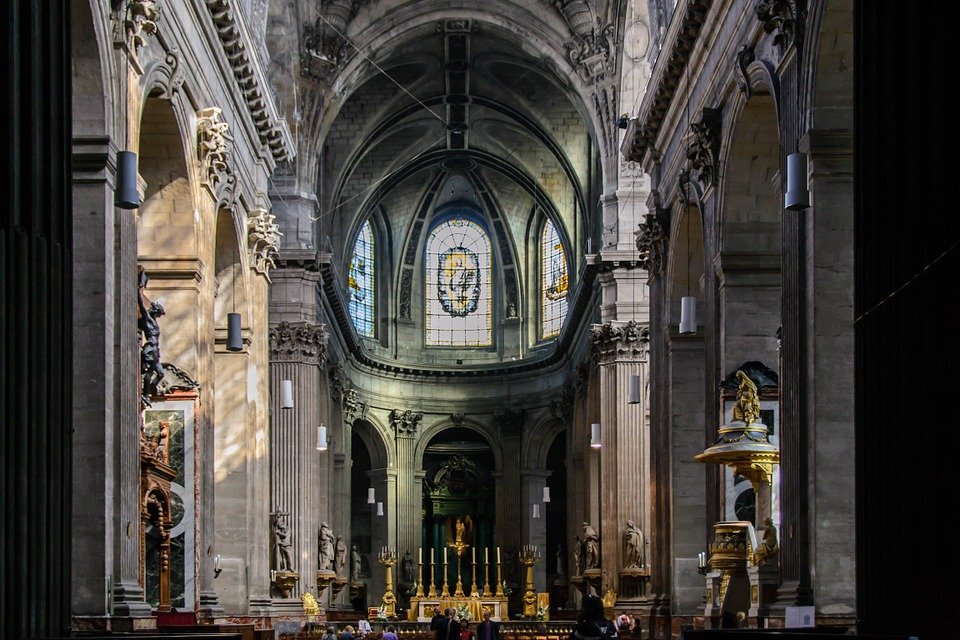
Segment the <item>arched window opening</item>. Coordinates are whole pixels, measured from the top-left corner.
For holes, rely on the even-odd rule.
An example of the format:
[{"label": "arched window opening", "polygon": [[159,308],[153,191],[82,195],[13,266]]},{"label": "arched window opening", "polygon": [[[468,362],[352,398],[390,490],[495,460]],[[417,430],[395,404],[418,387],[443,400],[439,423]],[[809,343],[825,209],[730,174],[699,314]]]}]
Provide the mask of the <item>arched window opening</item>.
[{"label": "arched window opening", "polygon": [[426,306],[426,344],[434,346],[492,346],[492,280],[491,245],[487,233],[476,223],[461,217],[455,217],[442,222],[434,228],[427,241],[425,290]]},{"label": "arched window opening", "polygon": [[365,336],[374,337],[374,317],[375,274],[374,269],[374,238],[371,224],[368,219],[362,226],[355,242],[353,254],[350,264],[348,279],[349,299],[349,312],[358,334]]},{"label": "arched window opening", "polygon": [[541,263],[541,335],[543,339],[553,338],[559,334],[568,310],[568,296],[569,282],[566,257],[562,242],[555,226],[549,219],[544,226],[541,236],[540,248]]}]

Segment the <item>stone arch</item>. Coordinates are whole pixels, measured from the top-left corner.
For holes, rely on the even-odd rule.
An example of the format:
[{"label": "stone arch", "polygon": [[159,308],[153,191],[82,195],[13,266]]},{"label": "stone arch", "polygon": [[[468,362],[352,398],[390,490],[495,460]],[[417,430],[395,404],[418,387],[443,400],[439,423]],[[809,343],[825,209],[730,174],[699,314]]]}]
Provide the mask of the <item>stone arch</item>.
[{"label": "stone arch", "polygon": [[782,198],[781,148],[777,106],[774,94],[754,92],[749,98],[740,93],[733,104],[728,121],[732,123],[721,150],[721,168],[716,235],[718,252],[715,261],[718,292],[717,298],[719,326],[720,370],[724,372],[746,360],[777,362],[776,332],[780,324],[781,292],[781,230]]},{"label": "stone arch", "polygon": [[561,420],[547,413],[532,428],[527,430],[525,435],[522,454],[523,468],[530,469],[545,469],[548,452],[553,445],[557,437],[559,437],[566,431],[568,426]]},{"label": "stone arch", "polygon": [[391,439],[386,436],[387,430],[381,422],[374,416],[369,416],[356,419],[351,426],[351,431],[359,436],[366,446],[371,458],[371,469],[394,468],[396,464],[396,456],[394,448],[391,443]]},{"label": "stone arch", "polygon": [[854,63],[853,22],[853,0],[828,0],[814,5],[815,9],[809,17],[808,37],[804,44],[804,59],[808,61],[803,67],[804,107],[800,112],[807,120],[805,129],[853,129],[853,67]]},{"label": "stone arch", "polygon": [[431,425],[423,429],[418,437],[414,455],[414,464],[416,469],[422,469],[424,456],[427,447],[433,439],[443,431],[457,427],[469,429],[479,434],[490,446],[495,463],[495,473],[503,470],[503,453],[499,445],[499,439],[490,427],[476,420],[465,418],[460,424],[456,424],[449,416],[441,419]]},{"label": "stone arch", "polygon": [[670,250],[668,256],[666,285],[667,317],[668,325],[679,325],[681,298],[688,295],[697,297],[696,313],[698,326],[704,324],[705,296],[703,279],[707,271],[705,237],[702,211],[699,204],[691,199],[685,203],[679,202],[675,220],[671,226]]},{"label": "stone arch", "polygon": [[[99,4],[88,1],[72,2],[71,15],[70,44],[72,63],[72,136],[101,135],[111,130],[112,114],[108,98],[109,86],[106,77],[113,77],[113,71],[110,67],[110,55],[101,50],[100,43],[106,41],[98,15],[94,16],[92,4]],[[103,72],[107,66],[107,75]]]}]

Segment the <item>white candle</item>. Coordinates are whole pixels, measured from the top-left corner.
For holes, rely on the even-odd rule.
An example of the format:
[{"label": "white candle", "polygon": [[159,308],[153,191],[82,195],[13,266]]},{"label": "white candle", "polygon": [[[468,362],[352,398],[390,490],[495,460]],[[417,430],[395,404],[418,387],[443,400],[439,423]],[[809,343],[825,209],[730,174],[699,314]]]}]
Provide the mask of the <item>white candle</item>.
[{"label": "white candle", "polygon": [[418,550],[418,556],[419,564],[423,564],[423,559],[422,548],[421,546]]},{"label": "white candle", "polygon": [[484,553],[485,564],[489,564],[489,548],[485,548]]},{"label": "white candle", "polygon": [[473,564],[476,564],[476,559],[475,548],[471,548],[472,556],[472,560]]},{"label": "white candle", "polygon": [[434,548],[431,547],[430,552],[430,563],[432,567],[435,563],[434,558]]},{"label": "white candle", "polygon": [[444,547],[443,559],[445,566],[447,563],[447,549],[448,548]]},{"label": "white candle", "polygon": [[497,547],[497,563],[500,564],[501,560],[500,547]]}]

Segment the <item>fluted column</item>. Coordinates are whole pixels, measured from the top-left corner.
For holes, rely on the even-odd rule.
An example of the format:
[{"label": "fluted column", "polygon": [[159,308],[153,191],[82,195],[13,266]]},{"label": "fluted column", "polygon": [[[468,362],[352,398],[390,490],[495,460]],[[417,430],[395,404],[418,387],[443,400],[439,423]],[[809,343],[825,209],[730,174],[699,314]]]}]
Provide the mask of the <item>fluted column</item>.
[{"label": "fluted column", "polygon": [[599,405],[602,445],[600,452],[600,521],[602,589],[613,588],[619,593],[618,574],[623,564],[622,532],[628,520],[632,520],[647,534],[650,530],[649,503],[649,439],[647,425],[643,422],[645,399],[638,404],[628,404],[631,376],[641,376],[641,391],[645,388],[646,360],[649,337],[648,328],[633,321],[622,323],[606,323],[592,328],[593,356],[599,364],[600,401]]},{"label": "fluted column", "polygon": [[391,414],[391,421],[396,437],[397,465],[396,487],[397,491],[395,519],[397,528],[396,538],[397,552],[401,558],[406,550],[416,557],[420,527],[421,495],[419,491],[414,491],[415,462],[414,464],[416,436],[423,414],[410,411],[394,410]]},{"label": "fluted column", "polygon": [[[320,464],[317,459],[317,428],[321,414],[322,367],[326,351],[327,336],[323,325],[282,322],[270,329],[271,426],[271,510],[287,514],[291,552],[292,569],[300,574],[300,580],[291,593],[291,598],[299,598],[303,591],[314,587],[317,564],[317,534],[320,512]],[[293,383],[294,408],[281,409],[281,380],[289,380]]]},{"label": "fluted column", "polygon": [[[551,551],[546,548],[546,508],[542,501],[544,487],[551,471],[543,469],[524,469],[520,471],[521,483],[521,500],[524,510],[521,516],[521,528],[523,532],[523,545],[537,545],[545,559]],[[547,591],[546,576],[546,561],[534,564],[534,583],[537,591]],[[534,504],[539,505],[540,518],[533,518],[533,508]]]}]

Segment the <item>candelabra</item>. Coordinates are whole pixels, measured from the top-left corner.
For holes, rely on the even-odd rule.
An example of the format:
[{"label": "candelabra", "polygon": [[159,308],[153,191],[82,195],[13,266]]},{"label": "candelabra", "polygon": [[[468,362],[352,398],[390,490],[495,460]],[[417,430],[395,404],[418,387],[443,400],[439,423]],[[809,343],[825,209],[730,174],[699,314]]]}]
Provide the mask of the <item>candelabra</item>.
[{"label": "candelabra", "polygon": [[523,598],[523,616],[529,618],[534,618],[537,614],[537,602],[533,579],[533,566],[542,558],[537,546],[528,545],[523,547],[518,555],[520,562],[526,566],[526,579],[525,590]]},{"label": "candelabra", "polygon": [[429,589],[426,597],[433,598],[437,597],[435,581],[436,565],[434,557],[434,549],[430,549],[430,567],[429,576],[430,578]]},{"label": "candelabra", "polygon": [[378,561],[385,566],[386,571],[385,582],[385,591],[382,600],[382,611],[387,618],[394,618],[396,615],[396,598],[393,589],[393,576],[392,572],[393,566],[398,562],[398,556],[396,550],[388,547],[382,547],[378,555]]},{"label": "candelabra", "polygon": [[447,544],[450,548],[454,549],[457,559],[457,579],[454,597],[464,597],[465,595],[463,590],[462,577],[461,562],[462,556],[465,551],[470,545],[467,544],[458,539],[456,542]]},{"label": "candelabra", "polygon": [[420,551],[418,566],[418,574],[415,597],[420,598],[424,597],[423,582],[423,569],[422,548]]},{"label": "candelabra", "polygon": [[448,582],[448,560],[445,548],[444,550],[443,565],[442,578],[443,578],[441,591],[440,598],[449,598],[450,596]]},{"label": "candelabra", "polygon": [[497,547],[497,580],[496,597],[501,598],[505,598],[506,596],[503,586],[501,571],[501,564],[500,549],[501,548]]},{"label": "candelabra", "polygon": [[485,581],[483,592],[483,597],[490,597],[493,595],[490,589],[490,565],[489,548],[485,548],[485,563],[484,567]]}]

